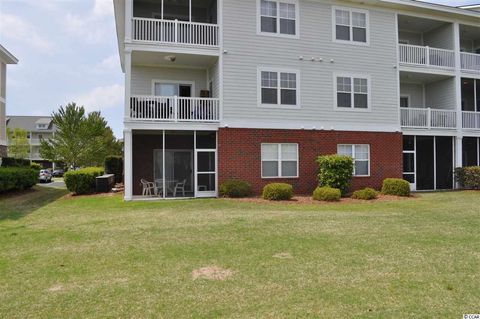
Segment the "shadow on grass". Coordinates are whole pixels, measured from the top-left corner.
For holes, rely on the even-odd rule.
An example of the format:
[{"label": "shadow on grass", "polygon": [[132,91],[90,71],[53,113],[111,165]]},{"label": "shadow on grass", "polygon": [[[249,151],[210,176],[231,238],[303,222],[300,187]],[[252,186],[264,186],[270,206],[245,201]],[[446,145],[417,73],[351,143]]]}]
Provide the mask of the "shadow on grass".
[{"label": "shadow on grass", "polygon": [[64,189],[41,187],[35,186],[32,189],[24,191],[0,195],[0,221],[9,219],[10,220],[17,220],[26,216],[39,209],[40,208],[49,204],[68,194],[68,191]]}]

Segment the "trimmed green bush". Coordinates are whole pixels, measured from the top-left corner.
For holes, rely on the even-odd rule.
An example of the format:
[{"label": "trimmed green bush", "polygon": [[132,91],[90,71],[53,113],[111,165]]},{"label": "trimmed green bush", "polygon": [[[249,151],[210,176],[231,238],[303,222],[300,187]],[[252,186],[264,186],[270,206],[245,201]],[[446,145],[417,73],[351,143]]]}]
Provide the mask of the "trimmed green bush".
[{"label": "trimmed green bush", "polygon": [[73,171],[69,171],[65,173],[64,178],[67,189],[71,192],[77,195],[90,194],[95,192],[96,184],[96,177],[104,174],[104,169],[100,167],[90,167],[82,169]]},{"label": "trimmed green bush", "polygon": [[22,190],[28,189],[32,187],[37,183],[38,179],[38,171],[31,168],[25,167],[0,167],[0,193],[3,193],[11,191]]},{"label": "trimmed green bush", "polygon": [[107,156],[104,163],[105,169],[105,174],[114,174],[115,176],[115,181],[120,184],[123,180],[123,158],[120,156]]},{"label": "trimmed green bush", "polygon": [[457,181],[463,188],[472,189],[480,189],[480,166],[471,166],[469,167],[457,168],[455,171],[455,176]]},{"label": "trimmed green bush", "polygon": [[407,197],[410,196],[410,185],[408,181],[402,179],[392,178],[388,178],[383,181],[383,184],[381,192],[386,195],[403,196]]},{"label": "trimmed green bush", "polygon": [[30,165],[31,168],[37,170],[41,170],[43,168],[40,164],[32,162]]},{"label": "trimmed green bush", "polygon": [[262,195],[264,199],[269,200],[279,201],[280,200],[290,200],[293,196],[293,189],[292,185],[285,183],[270,183],[272,184],[268,184],[263,188],[263,192]]},{"label": "trimmed green bush", "polygon": [[317,187],[313,193],[313,199],[319,201],[330,201],[328,202],[339,201],[341,198],[341,193],[340,189],[326,186],[322,186],[324,187]]},{"label": "trimmed green bush", "polygon": [[352,198],[356,199],[365,200],[372,200],[377,198],[378,196],[378,195],[377,191],[371,188],[366,188],[364,189],[355,191],[352,196]]},{"label": "trimmed green bush", "polygon": [[341,193],[344,194],[348,191],[353,174],[354,163],[352,158],[347,156],[337,155],[328,155],[324,156],[319,156],[317,160],[319,167],[318,179],[320,186],[327,186],[340,189]]},{"label": "trimmed green bush", "polygon": [[30,160],[26,159],[20,159],[9,157],[3,157],[1,162],[1,166],[4,167],[29,167],[30,165]]},{"label": "trimmed green bush", "polygon": [[252,193],[252,188],[250,184],[248,182],[240,180],[228,180],[221,184],[219,189],[221,196],[233,198],[237,198],[246,197],[250,196]]}]

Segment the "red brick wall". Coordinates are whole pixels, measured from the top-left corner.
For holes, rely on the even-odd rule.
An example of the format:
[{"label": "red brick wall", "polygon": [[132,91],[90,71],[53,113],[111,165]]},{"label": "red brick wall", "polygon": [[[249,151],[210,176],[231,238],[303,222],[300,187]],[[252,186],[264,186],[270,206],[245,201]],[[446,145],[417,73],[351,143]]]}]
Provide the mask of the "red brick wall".
[{"label": "red brick wall", "polygon": [[[311,194],[317,185],[317,165],[315,161],[319,155],[333,154],[337,153],[337,144],[370,144],[370,155],[371,177],[354,177],[352,184],[353,190],[365,187],[373,187],[379,190],[384,179],[390,177],[401,178],[403,169],[402,138],[402,133],[364,132],[334,131],[289,130],[246,129],[226,128],[220,128],[218,135],[219,182],[234,178],[245,180],[251,183],[256,194],[260,194],[264,185],[273,182],[286,182],[292,184],[297,194]],[[299,143],[299,178],[261,179],[261,143]]]}]

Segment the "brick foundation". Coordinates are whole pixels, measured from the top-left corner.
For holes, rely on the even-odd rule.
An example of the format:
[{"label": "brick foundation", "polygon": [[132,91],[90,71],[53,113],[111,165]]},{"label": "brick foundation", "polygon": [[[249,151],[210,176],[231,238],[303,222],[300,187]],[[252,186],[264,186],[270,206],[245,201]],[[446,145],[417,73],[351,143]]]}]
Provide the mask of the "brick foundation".
[{"label": "brick foundation", "polygon": [[[352,184],[352,189],[357,189],[365,187],[373,187],[379,190],[384,179],[390,177],[401,178],[403,169],[402,133],[366,132],[332,131],[287,130],[220,128],[218,134],[218,150],[219,182],[234,178],[245,180],[251,183],[256,194],[260,194],[264,185],[273,182],[284,182],[292,184],[297,194],[311,194],[317,185],[317,165],[315,161],[319,155],[335,154],[337,150],[337,144],[370,144],[370,157],[371,177],[354,177]],[[261,179],[261,143],[299,143],[299,178]]]}]

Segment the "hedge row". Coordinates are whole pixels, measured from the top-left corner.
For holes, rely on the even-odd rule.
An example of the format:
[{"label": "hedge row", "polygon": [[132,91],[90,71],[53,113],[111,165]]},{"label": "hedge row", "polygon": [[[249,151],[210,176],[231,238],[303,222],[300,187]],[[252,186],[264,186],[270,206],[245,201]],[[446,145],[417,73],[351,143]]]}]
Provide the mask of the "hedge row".
[{"label": "hedge row", "polygon": [[77,195],[90,194],[95,192],[96,184],[96,177],[100,176],[104,174],[104,168],[98,167],[91,167],[73,171],[68,171],[64,176],[65,183],[68,190],[73,193]]},{"label": "hedge row", "polygon": [[3,157],[1,160],[1,167],[29,167],[31,162],[27,159],[20,159],[9,157]]},{"label": "hedge row", "polygon": [[38,171],[34,169],[27,167],[0,167],[0,193],[3,193],[11,191],[23,190],[28,189],[32,187],[37,183],[38,177]]}]

